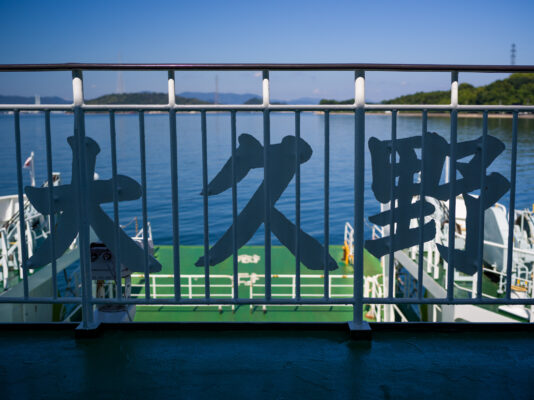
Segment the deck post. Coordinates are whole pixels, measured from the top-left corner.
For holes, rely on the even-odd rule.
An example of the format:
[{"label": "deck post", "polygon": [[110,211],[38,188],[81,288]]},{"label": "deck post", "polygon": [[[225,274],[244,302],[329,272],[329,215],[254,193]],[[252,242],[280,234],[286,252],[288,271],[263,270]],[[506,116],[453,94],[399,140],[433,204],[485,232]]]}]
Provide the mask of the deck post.
[{"label": "deck post", "polygon": [[365,70],[355,70],[355,120],[354,165],[354,229],[355,233],[354,250],[354,293],[353,320],[348,323],[352,339],[364,339],[369,340],[371,337],[371,330],[369,324],[363,320],[363,295],[364,273],[363,268],[364,224],[364,194],[365,142]]},{"label": "deck post", "polygon": [[78,203],[78,235],[82,289],[82,322],[76,329],[75,337],[80,338],[95,335],[99,324],[94,321],[92,298],[92,288],[90,254],[90,235],[89,222],[87,218],[88,214],[88,206],[87,202],[89,190],[86,169],[86,156],[84,114],[83,105],[84,101],[83,90],[83,78],[81,70],[73,70],[72,74],[74,115],[74,135],[76,143],[76,151],[72,156],[77,158],[77,179],[78,184],[75,189]]},{"label": "deck post", "polygon": [[270,139],[270,89],[269,70],[263,70],[262,92],[263,102],[263,125],[264,169],[264,221],[265,237],[264,241],[265,257],[265,300],[270,302],[272,293],[271,278],[272,278],[271,265],[271,210],[270,173],[270,161],[269,157]]}]

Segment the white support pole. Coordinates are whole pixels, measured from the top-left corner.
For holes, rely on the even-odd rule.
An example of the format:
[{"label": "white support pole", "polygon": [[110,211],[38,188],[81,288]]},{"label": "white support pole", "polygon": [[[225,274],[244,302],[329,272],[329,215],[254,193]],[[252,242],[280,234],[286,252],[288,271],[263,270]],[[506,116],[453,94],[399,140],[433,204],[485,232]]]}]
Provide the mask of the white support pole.
[{"label": "white support pole", "polygon": [[458,72],[454,70],[451,74],[451,107],[457,108],[458,106]]},{"label": "white support pole", "polygon": [[168,74],[168,101],[169,105],[171,108],[175,106],[175,98],[176,100],[175,91],[175,75],[174,71],[169,71]]},{"label": "white support pole", "polygon": [[83,75],[81,70],[72,70],[72,77],[73,99],[75,125],[74,134],[77,145],[78,173],[77,179],[78,183],[77,193],[78,209],[78,242],[80,257],[80,266],[82,282],[82,323],[79,329],[86,330],[90,330],[96,328],[93,324],[93,308],[92,301],[93,286],[91,276],[91,268],[89,242],[90,242],[90,230],[88,218],[88,202],[87,195],[89,190],[88,185],[86,171],[85,136],[84,113],[82,107],[84,103]]},{"label": "white support pole", "polygon": [[353,318],[349,325],[351,331],[370,331],[369,325],[363,322],[363,292],[364,288],[363,259],[364,233],[363,227],[364,221],[364,210],[365,152],[365,70],[356,70],[354,75],[355,105],[354,157],[355,161],[354,166],[354,233],[355,237],[354,246],[354,279]]},{"label": "white support pole", "polygon": [[31,258],[33,255],[33,247],[34,243],[32,235],[33,229],[32,231],[31,225],[29,220],[26,220],[26,230],[25,228],[26,236],[26,240],[28,252],[28,258]]},{"label": "white support pole", "polygon": [[269,75],[269,71],[263,71],[262,89],[263,105],[264,107],[268,107],[270,103],[270,92]]},{"label": "white support pole", "polygon": [[[452,73],[451,71],[451,107],[456,108],[458,107],[458,73],[457,71],[453,71]],[[449,183],[450,181],[449,161],[449,157],[447,155],[445,162],[445,183]]]},{"label": "white support pole", "polygon": [[[250,286],[249,287],[249,298],[252,299],[253,299],[253,283],[252,278],[249,282]],[[249,307],[250,309],[250,311],[252,311],[254,306],[251,303]]]},{"label": "white support pole", "polygon": [[78,106],[82,106],[84,101],[83,84],[83,80],[82,71],[78,70],[74,70],[72,74],[73,96],[73,103],[75,107]]},{"label": "white support pole", "polygon": [[365,105],[365,72],[361,70],[359,70],[355,72],[355,106],[359,108],[363,108]]}]

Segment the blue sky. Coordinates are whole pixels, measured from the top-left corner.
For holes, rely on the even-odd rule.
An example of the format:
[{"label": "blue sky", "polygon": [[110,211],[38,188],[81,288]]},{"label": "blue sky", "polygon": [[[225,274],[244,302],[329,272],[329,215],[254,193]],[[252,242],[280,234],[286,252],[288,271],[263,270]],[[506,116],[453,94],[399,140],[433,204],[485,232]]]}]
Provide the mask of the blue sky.
[{"label": "blue sky", "polygon": [[[511,43],[517,45],[517,64],[534,64],[534,24],[534,2],[530,1],[351,1],[201,1],[50,1],[0,0],[0,63],[115,62],[174,63],[189,62],[296,62],[300,63],[329,62],[501,64],[509,64]],[[272,98],[283,100],[305,96],[336,98],[353,97],[352,73],[311,73],[277,73],[272,75]],[[368,73],[367,98],[376,101],[419,90],[446,89],[450,79],[448,74],[384,73]],[[55,95],[71,98],[69,73],[24,74],[3,73],[0,77],[0,94]],[[260,93],[260,76],[253,72],[218,73],[219,92]],[[122,73],[124,91],[165,91],[166,73]],[[90,98],[118,90],[117,72],[86,73],[85,80],[86,97]],[[177,75],[177,91],[215,91],[215,73],[188,72]],[[496,74],[463,74],[460,80],[478,85],[504,77]]]}]

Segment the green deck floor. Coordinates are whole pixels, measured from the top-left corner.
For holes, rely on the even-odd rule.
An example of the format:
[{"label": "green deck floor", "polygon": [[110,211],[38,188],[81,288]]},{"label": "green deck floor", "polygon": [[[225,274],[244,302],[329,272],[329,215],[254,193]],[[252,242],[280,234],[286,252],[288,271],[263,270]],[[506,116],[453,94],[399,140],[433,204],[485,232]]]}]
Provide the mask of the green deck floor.
[{"label": "green deck floor", "polygon": [[[231,306],[223,306],[221,310],[218,306],[163,306],[137,306],[135,321],[211,321],[215,322],[232,321],[239,322],[248,321],[269,322],[267,321],[338,322],[352,320],[352,307],[343,305],[335,306],[269,306],[265,309],[261,306],[239,305],[233,311]],[[191,294],[200,300],[205,294],[204,268],[193,265],[203,253],[203,246],[180,246],[180,261],[182,296],[186,298]],[[264,294],[264,277],[254,277],[253,274],[264,275],[264,246],[245,246],[238,252],[253,260],[259,256],[257,263],[247,263],[239,262],[238,271],[241,275],[238,293],[240,298],[250,298],[250,281],[256,279],[254,290],[254,299],[261,299]],[[275,299],[292,298],[292,278],[278,275],[295,275],[295,258],[284,246],[273,246],[271,250],[272,280],[272,294]],[[161,273],[151,275],[157,284],[155,293],[158,298],[174,297],[173,278],[163,275],[173,275],[173,246],[155,246],[155,256],[163,266]],[[332,297],[351,297],[353,292],[353,267],[342,262],[343,246],[330,246],[330,254],[338,261],[339,269],[330,272],[333,277]],[[231,257],[219,265],[210,267],[210,289],[212,297],[230,298],[233,272],[233,262]],[[307,299],[324,296],[323,271],[312,271],[301,265],[302,298]],[[380,263],[365,251],[364,258],[364,276],[373,276],[381,273]],[[144,278],[135,276],[132,280],[134,297],[144,296]],[[198,275],[191,278],[192,289],[189,286],[189,275]]]}]

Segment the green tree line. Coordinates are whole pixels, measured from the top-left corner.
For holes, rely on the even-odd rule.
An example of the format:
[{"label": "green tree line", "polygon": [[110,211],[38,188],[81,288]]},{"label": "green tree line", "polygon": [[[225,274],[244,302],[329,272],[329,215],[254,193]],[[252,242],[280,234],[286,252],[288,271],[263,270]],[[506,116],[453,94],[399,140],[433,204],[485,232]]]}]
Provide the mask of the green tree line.
[{"label": "green tree line", "polygon": [[[115,104],[168,104],[168,93],[144,92],[139,93],[134,93],[112,94],[106,95],[87,101],[87,104],[106,104],[104,105]],[[189,104],[193,105],[198,104],[210,104],[210,102],[204,101],[198,99],[179,96],[176,96],[176,104]]]},{"label": "green tree line", "polygon": [[[515,73],[505,79],[496,81],[487,85],[476,87],[467,83],[460,84],[458,95],[460,104],[471,105],[478,105],[482,104],[495,105],[529,105],[534,104],[534,74],[519,73]],[[382,104],[450,104],[450,91],[443,91],[419,92],[413,94],[401,96],[393,99],[382,101]],[[354,99],[339,101],[328,99],[322,99],[319,104],[352,104]]]}]

